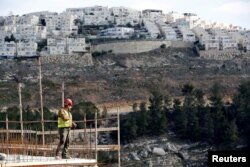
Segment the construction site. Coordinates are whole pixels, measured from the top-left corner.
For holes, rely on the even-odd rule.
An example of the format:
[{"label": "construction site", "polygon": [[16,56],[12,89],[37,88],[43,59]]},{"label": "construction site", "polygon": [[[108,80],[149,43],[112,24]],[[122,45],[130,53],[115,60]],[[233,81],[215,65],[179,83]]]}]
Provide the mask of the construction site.
[{"label": "construction site", "polygon": [[[120,139],[119,118],[120,108],[117,106],[117,113],[105,118],[98,118],[96,110],[93,111],[94,119],[87,119],[85,114],[83,120],[74,121],[79,128],[75,129],[71,129],[70,136],[71,134],[70,140],[69,153],[72,158],[70,159],[61,159],[59,160],[55,159],[55,152],[59,141],[58,136],[57,124],[57,120],[48,120],[44,119],[44,110],[43,112],[44,104],[43,94],[42,75],[42,66],[40,57],[37,57],[38,66],[38,80],[40,95],[38,108],[40,108],[40,120],[28,121],[23,120],[22,87],[23,89],[22,83],[18,78],[14,78],[17,84],[17,88],[19,103],[19,107],[20,120],[8,120],[8,113],[6,112],[6,117],[5,121],[0,121],[0,124],[4,126],[0,130],[0,167],[29,166],[70,166],[77,166],[87,167],[92,166],[96,167],[101,165],[98,161],[98,151],[106,151],[108,152],[113,151],[117,157],[117,165],[120,166]],[[117,142],[103,145],[98,144],[98,134],[108,132],[115,132],[117,135]],[[57,95],[62,98],[62,106],[64,105],[65,91],[65,86],[63,81],[61,87],[61,93]],[[98,122],[108,120],[113,122],[112,127],[105,125],[99,126]]]}]

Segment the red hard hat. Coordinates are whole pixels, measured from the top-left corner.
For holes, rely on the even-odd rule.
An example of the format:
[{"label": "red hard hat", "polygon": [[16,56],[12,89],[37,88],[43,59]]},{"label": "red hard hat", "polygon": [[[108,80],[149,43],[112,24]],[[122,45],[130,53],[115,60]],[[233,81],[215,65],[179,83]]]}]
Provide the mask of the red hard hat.
[{"label": "red hard hat", "polygon": [[67,98],[65,99],[64,100],[64,104],[68,106],[73,106],[73,103],[71,99]]}]

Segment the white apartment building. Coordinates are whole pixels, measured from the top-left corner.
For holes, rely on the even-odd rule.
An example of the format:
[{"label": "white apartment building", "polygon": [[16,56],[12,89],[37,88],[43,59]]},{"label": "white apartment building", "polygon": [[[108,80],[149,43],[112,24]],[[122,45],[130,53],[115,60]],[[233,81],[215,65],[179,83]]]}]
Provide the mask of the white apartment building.
[{"label": "white apartment building", "polygon": [[0,45],[0,56],[5,56],[12,57],[16,56],[16,43],[12,41],[10,42],[6,42]]},{"label": "white apartment building", "polygon": [[237,49],[238,47],[238,45],[235,39],[231,38],[233,37],[229,35],[227,30],[223,29],[216,28],[212,28],[211,30],[210,28],[210,33],[215,34],[213,35],[218,36],[220,45],[220,49],[222,50],[229,49]]},{"label": "white apartment building", "polygon": [[88,7],[84,8],[84,13],[83,17],[84,25],[104,25],[108,24],[110,16],[110,12],[108,8],[109,7],[98,6],[94,6],[92,7]]},{"label": "white apartment building", "polygon": [[16,32],[16,26],[11,25],[9,26],[0,26],[0,35],[3,35],[5,37],[6,36],[10,36],[11,34],[15,34]]},{"label": "white apartment building", "polygon": [[156,39],[161,33],[158,27],[155,22],[150,20],[144,19],[143,18],[144,25],[148,32],[149,37],[148,38],[152,39]]},{"label": "white apartment building", "polygon": [[160,20],[158,21],[156,21],[156,23],[158,26],[161,32],[164,36],[166,40],[172,40],[176,41],[177,39],[177,35],[175,31],[172,27],[168,25],[164,22]]},{"label": "white apartment building", "polygon": [[11,15],[13,16],[9,16],[5,17],[4,25],[9,26],[11,25],[14,26],[16,25],[18,20],[18,16],[16,15]]},{"label": "white apartment building", "polygon": [[166,21],[170,23],[176,22],[177,18],[178,19],[184,18],[184,15],[177,12],[172,12],[174,11],[167,13],[166,16]]},{"label": "white apartment building", "polygon": [[79,52],[86,52],[86,47],[85,38],[59,38],[61,39],[48,38],[47,40],[48,50],[49,54],[53,55],[62,54],[71,54]]},{"label": "white apartment building", "polygon": [[39,16],[31,15],[24,15],[20,17],[18,17],[17,25],[37,25],[39,22]]},{"label": "white apartment building", "polygon": [[52,32],[53,30],[57,30],[62,32],[63,33],[65,32],[67,34],[73,33],[77,33],[78,28],[75,24],[74,21],[77,17],[77,16],[69,14],[70,13],[62,13],[58,15],[50,15],[45,17],[46,24],[47,30],[48,32]]},{"label": "white apartment building", "polygon": [[26,43],[20,42],[22,43],[17,43],[17,56],[20,57],[18,56],[23,57],[30,57],[38,55],[36,54],[37,48],[37,43],[31,42]]},{"label": "white apartment building", "polygon": [[10,42],[5,42],[1,44],[0,45],[0,56],[4,56],[11,57],[18,56],[25,57],[36,56],[37,44],[37,43],[30,42],[28,43],[24,43],[22,42],[16,43],[12,41]]},{"label": "white apartment building", "polygon": [[236,40],[233,39],[233,38],[226,35],[225,36],[221,35],[219,37],[220,44],[220,48],[221,50],[230,49],[237,49],[238,47]]},{"label": "white apartment building", "polygon": [[141,12],[137,10],[132,9],[123,7],[113,7],[109,9],[111,14],[115,19],[116,25],[125,25],[129,23],[133,26],[137,24],[140,24],[141,22]]},{"label": "white apartment building", "polygon": [[162,10],[150,9],[145,9],[147,10],[143,10],[142,13],[142,18],[145,19],[152,21],[161,20],[164,22],[166,21],[166,18],[163,13]]},{"label": "white apartment building", "polygon": [[131,37],[134,33],[134,29],[133,28],[121,27],[116,27],[112,28],[109,28],[101,31],[99,35],[100,38],[127,38],[127,39]]},{"label": "white apartment building", "polygon": [[15,35],[16,39],[20,40],[31,41],[35,42],[35,41],[43,39],[46,39],[47,35],[46,27],[42,26],[26,25],[19,25],[18,27],[17,25],[17,30]]},{"label": "white apartment building", "polygon": [[195,36],[195,35],[189,28],[185,27],[178,27],[182,35],[183,41],[191,42],[195,42],[196,41]]}]

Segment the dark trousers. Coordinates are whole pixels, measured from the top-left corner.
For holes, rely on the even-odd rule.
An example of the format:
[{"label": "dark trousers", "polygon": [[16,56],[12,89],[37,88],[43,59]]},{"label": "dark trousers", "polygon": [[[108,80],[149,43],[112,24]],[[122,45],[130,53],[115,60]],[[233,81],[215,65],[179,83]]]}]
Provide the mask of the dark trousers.
[{"label": "dark trousers", "polygon": [[70,128],[60,128],[58,129],[59,135],[59,143],[56,150],[56,156],[61,156],[62,154],[62,157],[68,156],[66,155],[68,154],[69,142]]}]

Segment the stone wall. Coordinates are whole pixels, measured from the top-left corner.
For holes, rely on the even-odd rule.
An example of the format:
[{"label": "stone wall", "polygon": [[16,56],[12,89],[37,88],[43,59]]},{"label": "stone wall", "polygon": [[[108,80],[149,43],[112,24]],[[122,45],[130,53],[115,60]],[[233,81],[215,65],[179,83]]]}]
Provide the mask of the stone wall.
[{"label": "stone wall", "polygon": [[90,53],[86,53],[82,55],[75,54],[77,55],[47,55],[41,56],[41,61],[44,63],[61,64],[79,64],[83,66],[93,66],[93,64],[92,55]]},{"label": "stone wall", "polygon": [[238,50],[210,50],[206,51],[198,51],[201,58],[207,59],[220,60],[230,60],[236,57],[242,56],[243,57],[250,57],[250,54],[248,53],[246,53],[242,52],[242,53]]}]

